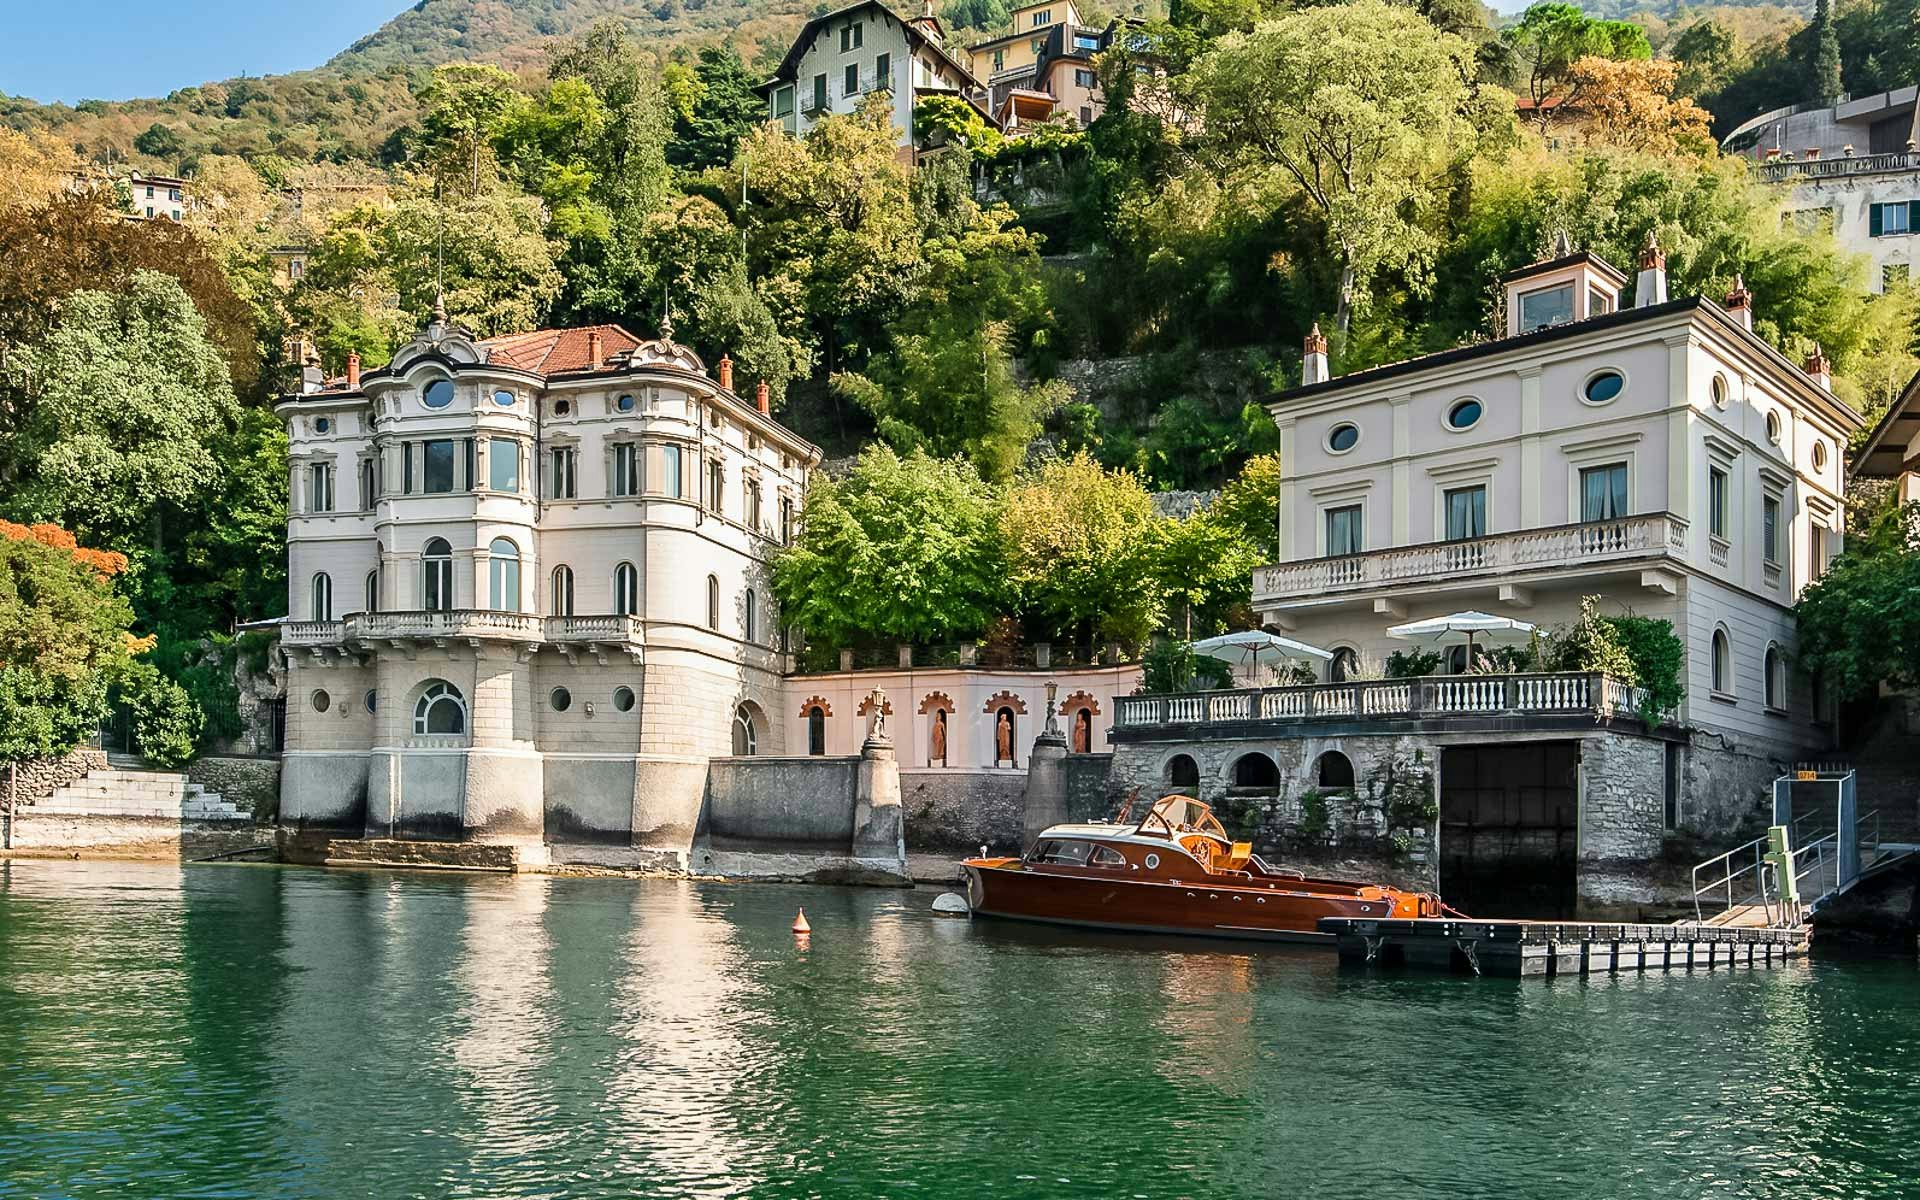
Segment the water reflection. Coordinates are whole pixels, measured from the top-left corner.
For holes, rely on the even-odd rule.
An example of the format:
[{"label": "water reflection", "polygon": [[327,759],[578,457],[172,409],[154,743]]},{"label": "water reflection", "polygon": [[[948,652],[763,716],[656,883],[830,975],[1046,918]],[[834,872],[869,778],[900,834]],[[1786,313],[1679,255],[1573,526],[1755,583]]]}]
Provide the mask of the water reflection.
[{"label": "water reflection", "polygon": [[[1342,970],[1325,954],[935,920],[923,894],[541,878],[477,878],[229,867],[19,863],[0,867],[0,1196],[490,1197],[845,1196],[1505,1196],[1896,1196],[1920,1170],[1920,1109],[1908,1094],[1920,1062],[1915,970],[1887,965],[1512,983]],[[803,949],[786,928],[803,903],[817,932]]]}]

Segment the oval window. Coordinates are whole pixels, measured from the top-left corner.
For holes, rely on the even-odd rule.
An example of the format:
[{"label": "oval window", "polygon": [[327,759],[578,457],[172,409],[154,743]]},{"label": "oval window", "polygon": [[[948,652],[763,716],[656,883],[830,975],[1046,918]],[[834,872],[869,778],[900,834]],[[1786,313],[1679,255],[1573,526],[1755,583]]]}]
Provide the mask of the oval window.
[{"label": "oval window", "polygon": [[1481,418],[1483,411],[1482,403],[1476,399],[1469,398],[1458,401],[1447,413],[1447,427],[1456,430],[1466,430],[1476,425]]},{"label": "oval window", "polygon": [[563,687],[559,687],[552,690],[550,694],[550,703],[553,709],[558,712],[567,711],[571,705],[571,696],[569,690]]},{"label": "oval window", "polygon": [[1823,471],[1827,460],[1827,451],[1824,442],[1815,441],[1812,448],[1812,461],[1815,471]]},{"label": "oval window", "polygon": [[515,402],[516,398],[514,393],[509,390],[497,390],[493,396],[494,402],[501,407],[511,407]]},{"label": "oval window", "polygon": [[312,693],[311,702],[314,711],[320,713],[328,711],[332,700],[325,690],[317,690]]},{"label": "oval window", "polygon": [[427,408],[438,409],[443,408],[450,404],[454,395],[454,388],[452,382],[446,379],[438,379],[428,385],[423,393],[422,402]]},{"label": "oval window", "polygon": [[320,434],[325,434],[329,432],[331,428],[331,422],[329,418],[323,417],[315,419],[314,425],[315,431]]},{"label": "oval window", "polygon": [[1729,384],[1724,374],[1716,374],[1710,382],[1710,397],[1713,404],[1716,408],[1725,409],[1729,402]]},{"label": "oval window", "polygon": [[1359,440],[1360,432],[1357,426],[1351,423],[1343,423],[1333,427],[1328,434],[1327,447],[1332,453],[1344,453],[1354,448]]},{"label": "oval window", "polygon": [[618,411],[624,413],[633,411],[635,404],[635,397],[631,394],[622,394],[617,398],[616,407]]},{"label": "oval window", "polygon": [[1606,403],[1616,398],[1624,388],[1624,378],[1618,371],[1603,371],[1594,375],[1586,382],[1583,394],[1586,402],[1594,404]]},{"label": "oval window", "polygon": [[635,695],[632,689],[624,685],[615,689],[613,696],[613,702],[616,709],[621,712],[627,712],[633,709],[635,702]]},{"label": "oval window", "polygon": [[1781,421],[1778,413],[1769,411],[1765,419],[1767,437],[1770,443],[1778,445],[1782,437],[1782,430]]},{"label": "oval window", "polygon": [[571,411],[571,406],[570,401],[563,399],[554,401],[553,410],[555,416],[563,417],[569,415]]},{"label": "oval window", "polygon": [[373,713],[376,711],[377,695],[376,690],[370,689],[365,693],[364,700],[367,713]]}]

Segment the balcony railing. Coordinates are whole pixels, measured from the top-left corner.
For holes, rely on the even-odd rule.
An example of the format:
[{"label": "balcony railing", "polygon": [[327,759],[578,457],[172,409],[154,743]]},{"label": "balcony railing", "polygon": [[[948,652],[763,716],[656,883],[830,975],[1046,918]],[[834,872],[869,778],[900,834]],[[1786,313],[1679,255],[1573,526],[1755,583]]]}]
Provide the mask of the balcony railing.
[{"label": "balcony railing", "polygon": [[1552,674],[1474,674],[1166,695],[1129,696],[1116,699],[1116,728],[1131,729],[1260,721],[1296,722],[1409,718],[1420,719],[1472,716],[1625,716],[1637,713],[1643,698],[1641,690],[1596,673],[1556,673]]},{"label": "balcony railing", "polygon": [[491,610],[428,610],[351,614],[338,621],[289,621],[280,627],[281,644],[288,647],[343,645],[349,642],[400,639],[488,639],[538,643],[543,640],[543,618],[533,615]]},{"label": "balcony railing", "polygon": [[1662,513],[1507,533],[1471,540],[1439,542],[1266,566],[1256,570],[1253,583],[1254,600],[1281,600],[1418,582],[1463,578],[1484,574],[1604,564],[1622,560],[1685,555],[1688,524],[1677,515]]},{"label": "balcony railing", "polygon": [[636,643],[643,641],[644,625],[641,619],[633,615],[571,615],[545,618],[545,640],[557,643]]},{"label": "balcony railing", "polygon": [[1771,162],[1759,164],[1759,177],[1766,182],[1779,182],[1791,179],[1824,179],[1909,171],[1920,172],[1920,153],[1896,152],[1888,153]]}]

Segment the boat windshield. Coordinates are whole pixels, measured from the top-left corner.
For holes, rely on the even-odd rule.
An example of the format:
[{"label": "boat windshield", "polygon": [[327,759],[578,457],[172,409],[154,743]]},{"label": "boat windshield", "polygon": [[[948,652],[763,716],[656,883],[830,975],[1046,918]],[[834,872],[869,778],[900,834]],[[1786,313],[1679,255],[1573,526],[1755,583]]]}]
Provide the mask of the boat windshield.
[{"label": "boat windshield", "polygon": [[1166,796],[1156,803],[1138,828],[1141,833],[1157,833],[1167,836],[1185,832],[1197,832],[1211,835],[1225,841],[1230,841],[1223,827],[1212,814],[1209,806],[1197,800],[1177,794]]}]

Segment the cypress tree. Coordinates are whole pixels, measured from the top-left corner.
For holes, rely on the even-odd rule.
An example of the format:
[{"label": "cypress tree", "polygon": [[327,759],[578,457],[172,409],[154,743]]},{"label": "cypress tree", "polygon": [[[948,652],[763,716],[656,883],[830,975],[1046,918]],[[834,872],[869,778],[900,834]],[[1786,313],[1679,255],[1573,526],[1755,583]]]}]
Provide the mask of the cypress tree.
[{"label": "cypress tree", "polygon": [[1837,33],[1831,11],[1831,0],[1817,0],[1814,22],[1814,41],[1811,84],[1812,98],[1823,104],[1836,104],[1842,94],[1842,70]]}]

